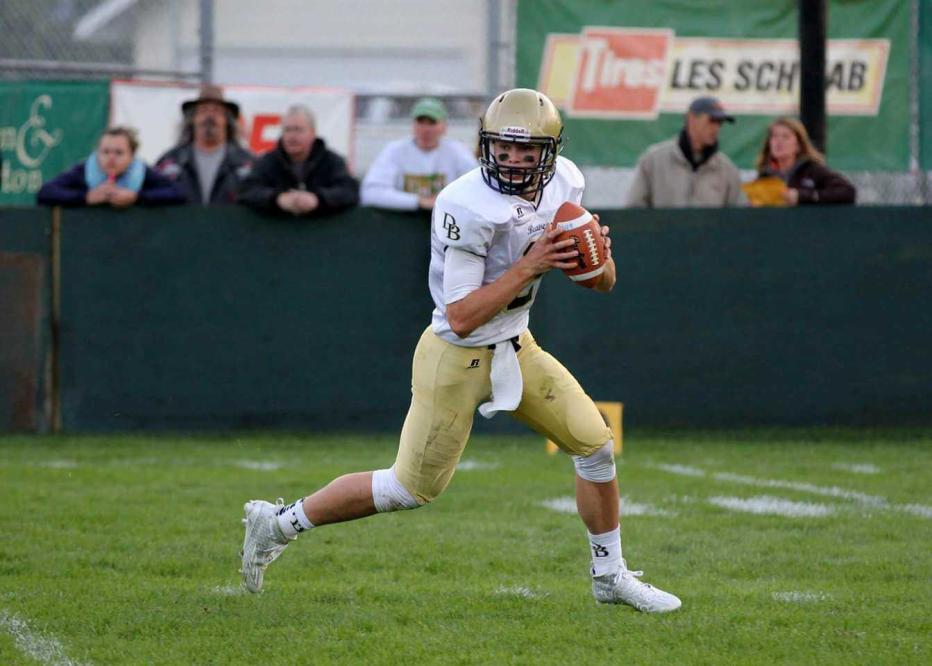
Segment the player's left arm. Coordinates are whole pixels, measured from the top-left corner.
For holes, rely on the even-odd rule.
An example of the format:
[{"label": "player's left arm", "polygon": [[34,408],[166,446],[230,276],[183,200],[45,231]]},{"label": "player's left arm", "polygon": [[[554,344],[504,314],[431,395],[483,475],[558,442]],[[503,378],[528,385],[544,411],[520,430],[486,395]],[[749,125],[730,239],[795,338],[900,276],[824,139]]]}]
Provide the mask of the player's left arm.
[{"label": "player's left arm", "polygon": [[[616,283],[616,269],[615,264],[612,258],[611,247],[610,228],[602,224],[601,231],[604,240],[606,257],[605,266],[600,281],[592,288],[596,291],[606,293],[612,290]],[[594,219],[598,222],[599,218],[598,214],[593,214]]]}]

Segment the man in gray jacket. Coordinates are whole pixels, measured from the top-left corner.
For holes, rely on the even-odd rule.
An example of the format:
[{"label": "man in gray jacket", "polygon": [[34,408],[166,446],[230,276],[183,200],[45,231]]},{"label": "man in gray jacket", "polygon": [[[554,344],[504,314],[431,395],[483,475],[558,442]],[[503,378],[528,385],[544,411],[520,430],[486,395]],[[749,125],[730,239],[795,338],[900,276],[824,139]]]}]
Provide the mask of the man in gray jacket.
[{"label": "man in gray jacket", "polygon": [[677,137],[650,146],[638,160],[636,175],[628,194],[627,205],[631,207],[714,207],[747,205],[747,198],[741,188],[740,174],[729,158],[718,150],[718,134],[723,122],[734,123],[734,117],[726,113],[719,101],[713,97],[698,97],[691,103],[685,118],[685,125]]}]

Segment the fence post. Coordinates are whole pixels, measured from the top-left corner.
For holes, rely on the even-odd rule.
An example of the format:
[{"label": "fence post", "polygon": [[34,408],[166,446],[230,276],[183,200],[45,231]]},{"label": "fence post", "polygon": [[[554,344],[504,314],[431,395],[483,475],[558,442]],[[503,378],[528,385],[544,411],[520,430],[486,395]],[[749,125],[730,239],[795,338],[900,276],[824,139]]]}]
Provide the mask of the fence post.
[{"label": "fence post", "polygon": [[213,0],[200,0],[199,6],[200,22],[199,34],[200,40],[199,49],[201,82],[206,83],[213,83],[214,73],[214,26],[213,15],[214,9]]}]

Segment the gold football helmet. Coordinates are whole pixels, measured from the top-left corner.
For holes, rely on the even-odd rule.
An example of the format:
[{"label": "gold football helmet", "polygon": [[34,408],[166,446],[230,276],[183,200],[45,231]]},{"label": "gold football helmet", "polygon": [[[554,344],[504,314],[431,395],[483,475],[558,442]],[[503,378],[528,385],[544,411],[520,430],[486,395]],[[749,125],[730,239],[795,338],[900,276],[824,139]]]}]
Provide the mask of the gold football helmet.
[{"label": "gold football helmet", "polygon": [[[492,188],[504,194],[532,195],[536,197],[553,177],[556,169],[556,159],[562,147],[563,124],[558,110],[548,97],[535,90],[519,88],[502,93],[494,99],[481,119],[479,137],[480,163],[484,180]],[[535,166],[507,166],[499,165],[492,150],[492,141],[503,141],[542,146],[540,158]]]}]

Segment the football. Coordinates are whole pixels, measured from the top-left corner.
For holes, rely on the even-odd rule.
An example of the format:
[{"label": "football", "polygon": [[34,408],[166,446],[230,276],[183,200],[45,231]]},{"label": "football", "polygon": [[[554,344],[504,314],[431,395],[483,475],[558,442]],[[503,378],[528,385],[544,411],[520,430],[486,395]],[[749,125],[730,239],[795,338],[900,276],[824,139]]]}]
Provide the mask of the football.
[{"label": "football", "polygon": [[591,288],[597,284],[604,269],[606,257],[604,239],[599,225],[590,212],[575,203],[565,202],[560,206],[555,215],[552,224],[563,231],[555,240],[560,241],[569,238],[574,240],[576,248],[579,252],[577,266],[571,269],[564,269],[564,273],[577,284],[584,287]]}]

